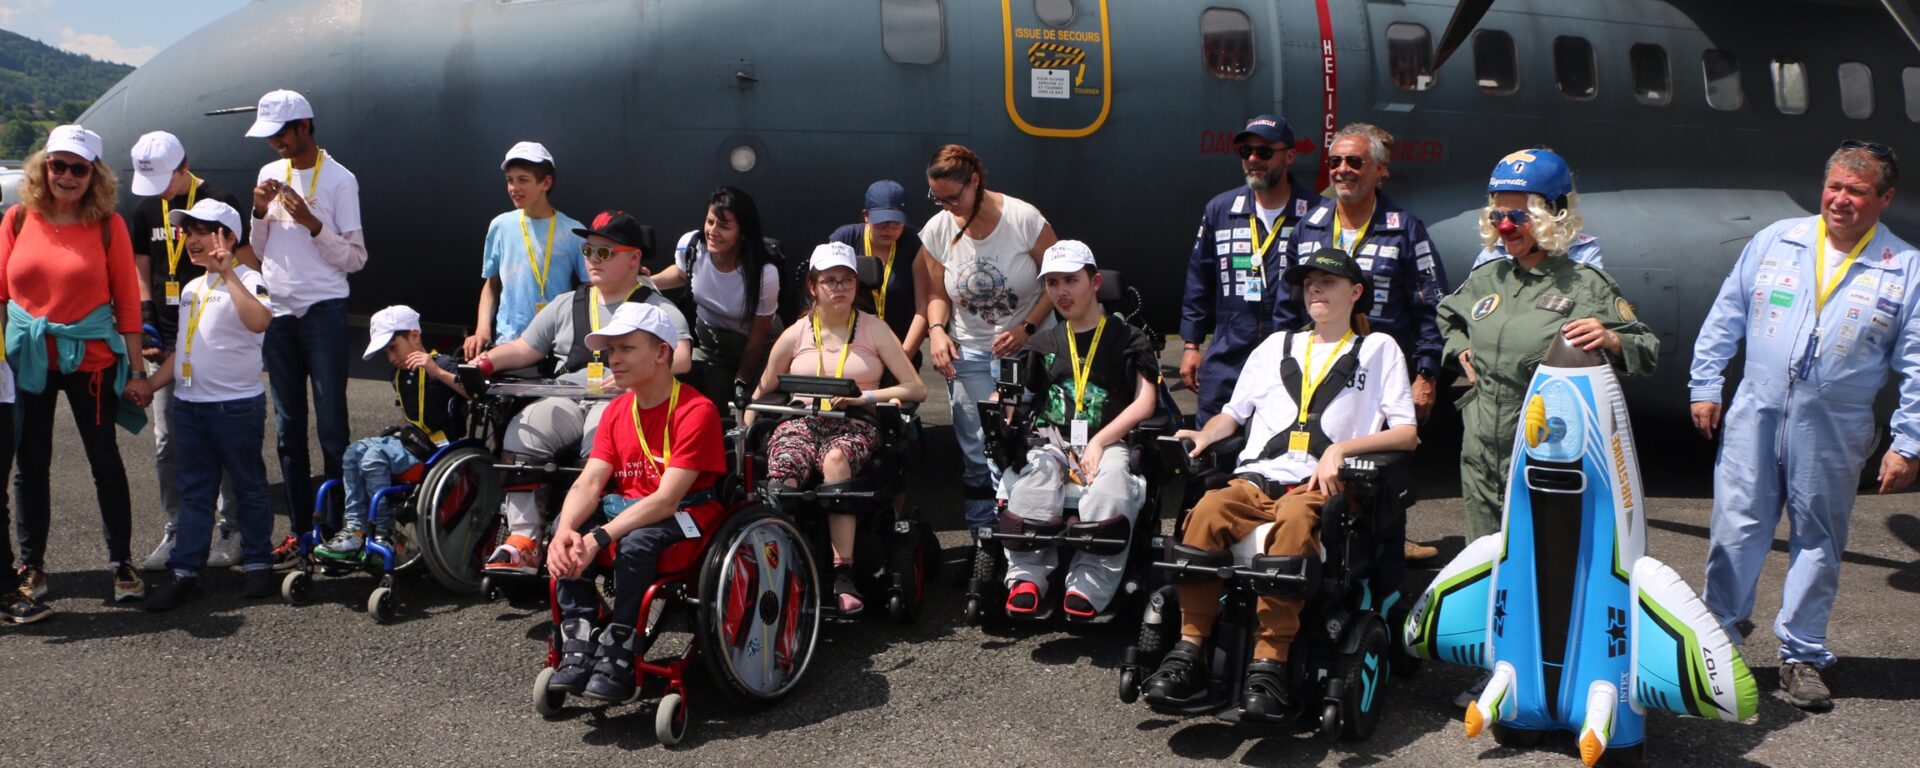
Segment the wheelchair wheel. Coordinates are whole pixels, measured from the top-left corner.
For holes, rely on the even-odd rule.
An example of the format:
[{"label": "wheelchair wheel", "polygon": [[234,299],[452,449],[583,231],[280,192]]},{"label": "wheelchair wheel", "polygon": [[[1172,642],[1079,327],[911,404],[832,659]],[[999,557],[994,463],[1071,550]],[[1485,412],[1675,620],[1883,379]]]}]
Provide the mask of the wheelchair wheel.
[{"label": "wheelchair wheel", "polygon": [[934,579],[939,561],[940,549],[938,541],[928,526],[916,520],[904,520],[897,523],[888,556],[888,571],[895,587],[889,592],[888,608],[891,618],[898,623],[913,623],[917,618],[925,599],[925,584]]},{"label": "wheelchair wheel", "polygon": [[821,609],[821,591],[815,562],[802,534],[787,518],[761,505],[734,512],[712,537],[703,556],[700,574],[697,641],[700,645],[699,662],[723,697],[736,706],[763,706],[783,697],[800,683],[810,663],[817,638]]},{"label": "wheelchair wheel", "polygon": [[550,690],[549,684],[556,670],[552,667],[544,667],[537,675],[532,688],[533,701],[536,712],[546,718],[553,718],[560,713],[566,697],[566,692]]},{"label": "wheelchair wheel", "polygon": [[288,604],[297,606],[305,604],[310,596],[312,585],[312,575],[306,571],[297,569],[288,573],[283,579],[281,589],[281,595]]},{"label": "wheelchair wheel", "polygon": [[670,747],[679,744],[686,736],[690,720],[687,703],[680,693],[669,693],[660,699],[656,707],[654,722],[656,738],[661,745]]},{"label": "wheelchair wheel", "polygon": [[382,586],[372,591],[367,600],[366,606],[368,615],[378,624],[387,624],[393,621],[395,614],[395,600],[390,587]]},{"label": "wheelchair wheel", "polygon": [[1178,590],[1174,585],[1166,585],[1149,594],[1140,627],[1136,647],[1137,661],[1144,668],[1157,668],[1165,655],[1180,639],[1180,612]]},{"label": "wheelchair wheel", "polygon": [[1403,600],[1388,613],[1387,619],[1390,649],[1388,655],[1393,676],[1400,678],[1411,678],[1420,670],[1423,659],[1408,652],[1404,632],[1405,624],[1411,609],[1411,602]]},{"label": "wheelchair wheel", "polygon": [[419,542],[423,558],[437,581],[453,592],[469,594],[480,590],[484,562],[492,547],[501,519],[499,512],[503,495],[499,473],[495,468],[493,455],[480,446],[465,446],[448,451],[426,472],[416,499],[416,518],[421,534]]},{"label": "wheelchair wheel", "polygon": [[977,585],[977,594],[969,595],[964,608],[964,618],[966,623],[984,628],[997,627],[1005,618],[1004,610],[1005,590],[1000,556],[994,549],[976,542],[972,559],[972,584]]},{"label": "wheelchair wheel", "polygon": [[1369,738],[1377,726],[1383,701],[1380,688],[1391,675],[1391,643],[1389,634],[1382,621],[1376,618],[1368,618],[1358,630],[1361,634],[1355,652],[1340,658],[1336,665],[1336,672],[1345,682],[1338,719],[1338,737],[1344,740],[1357,741]]}]

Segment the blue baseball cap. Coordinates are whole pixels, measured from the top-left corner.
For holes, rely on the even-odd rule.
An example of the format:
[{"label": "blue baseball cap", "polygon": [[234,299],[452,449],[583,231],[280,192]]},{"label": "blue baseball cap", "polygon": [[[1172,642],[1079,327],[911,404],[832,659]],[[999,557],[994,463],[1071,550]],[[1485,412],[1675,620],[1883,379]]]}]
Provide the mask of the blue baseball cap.
[{"label": "blue baseball cap", "polygon": [[871,184],[865,193],[864,208],[867,213],[869,222],[874,224],[890,222],[907,224],[906,203],[907,197],[903,186],[893,180],[880,180]]},{"label": "blue baseball cap", "polygon": [[1549,201],[1561,200],[1574,190],[1570,167],[1557,153],[1546,149],[1529,149],[1511,153],[1497,163],[1488,182],[1488,193],[1521,192],[1540,194]]},{"label": "blue baseball cap", "polygon": [[1295,143],[1295,135],[1289,123],[1281,115],[1263,114],[1250,119],[1243,130],[1234,137],[1234,143],[1240,143],[1250,136],[1256,136],[1272,144],[1290,146]]}]

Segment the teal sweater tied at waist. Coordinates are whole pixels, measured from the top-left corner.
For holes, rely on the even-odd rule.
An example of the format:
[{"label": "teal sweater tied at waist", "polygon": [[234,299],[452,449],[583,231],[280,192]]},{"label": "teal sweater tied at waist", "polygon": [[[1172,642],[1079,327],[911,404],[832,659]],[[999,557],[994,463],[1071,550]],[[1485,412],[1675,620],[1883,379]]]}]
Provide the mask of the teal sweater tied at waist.
[{"label": "teal sweater tied at waist", "polygon": [[112,304],[103,304],[76,323],[64,324],[33,316],[16,304],[8,303],[5,338],[7,362],[14,368],[17,389],[30,394],[45,391],[49,366],[46,340],[50,335],[54,341],[58,370],[63,374],[73,372],[84,358],[87,340],[103,340],[116,356],[111,378],[112,388],[118,400],[115,422],[131,433],[139,433],[148,422],[145,409],[135,405],[122,396],[129,374],[129,358],[123,337],[116,329]]}]

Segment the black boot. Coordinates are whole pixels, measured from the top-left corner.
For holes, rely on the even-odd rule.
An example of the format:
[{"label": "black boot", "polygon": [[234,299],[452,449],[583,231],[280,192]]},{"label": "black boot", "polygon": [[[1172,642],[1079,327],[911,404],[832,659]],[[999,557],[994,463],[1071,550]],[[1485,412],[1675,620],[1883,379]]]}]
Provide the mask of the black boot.
[{"label": "black boot", "polygon": [[201,597],[204,592],[197,577],[175,575],[169,583],[149,592],[143,604],[145,610],[151,612],[162,612],[171,610],[187,602]]},{"label": "black boot", "polygon": [[1287,673],[1285,662],[1263,660],[1254,662],[1248,667],[1241,707],[1243,716],[1263,720],[1277,720],[1289,715],[1294,707],[1293,696],[1286,681]]},{"label": "black boot", "polygon": [[584,618],[562,620],[559,632],[560,648],[560,660],[548,684],[548,691],[564,691],[577,696],[583,694],[593,672],[596,645],[593,641],[593,629],[589,620]]},{"label": "black boot", "polygon": [[1207,672],[1202,649],[1197,645],[1181,640],[1165,656],[1160,666],[1143,684],[1143,695],[1150,704],[1178,707],[1183,706],[1204,695],[1207,689]]},{"label": "black boot", "polygon": [[633,662],[635,655],[635,633],[632,627],[613,623],[602,631],[598,648],[598,659],[584,691],[586,697],[612,702],[625,702],[633,697],[636,682]]}]

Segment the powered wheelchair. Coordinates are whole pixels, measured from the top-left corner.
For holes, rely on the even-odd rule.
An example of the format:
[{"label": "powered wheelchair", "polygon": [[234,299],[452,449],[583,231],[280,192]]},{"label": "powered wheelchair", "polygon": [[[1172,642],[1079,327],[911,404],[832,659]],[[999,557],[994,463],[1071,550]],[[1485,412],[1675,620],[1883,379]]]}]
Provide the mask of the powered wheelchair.
[{"label": "powered wheelchair", "polygon": [[[1179,411],[1165,385],[1155,382],[1156,412],[1129,433],[1124,443],[1111,448],[1129,451],[1129,472],[1145,481],[1142,507],[1131,524],[1124,515],[1101,521],[1082,521],[1077,514],[1086,486],[1068,481],[1059,517],[1038,523],[1008,510],[1008,496],[1020,468],[1025,468],[1037,417],[1050,383],[1044,362],[1037,353],[1025,351],[1013,357],[1000,360],[996,380],[997,400],[977,403],[988,458],[1004,469],[998,494],[996,524],[973,531],[975,543],[962,618],[969,624],[992,628],[1008,620],[1045,621],[1067,593],[1063,582],[1077,551],[1099,556],[1126,555],[1121,580],[1106,608],[1089,618],[1065,612],[1069,621],[1104,622],[1115,616],[1133,616],[1155,577],[1149,568],[1158,550],[1152,543],[1161,528],[1162,491],[1176,470],[1165,462],[1155,446],[1158,438],[1171,435],[1179,423]],[[1006,610],[1008,552],[1052,552],[1060,567],[1052,569],[1045,600],[1030,613],[1013,613]],[[1097,299],[1110,308],[1126,295],[1132,295],[1132,313],[1120,313],[1132,323],[1140,307],[1139,293],[1123,287],[1119,272],[1101,269],[1102,283]],[[1142,327],[1158,353],[1165,340]]]},{"label": "powered wheelchair", "polygon": [[1258,623],[1257,602],[1261,596],[1304,599],[1298,633],[1289,649],[1285,678],[1297,710],[1277,718],[1297,717],[1331,739],[1360,740],[1371,736],[1380,718],[1380,687],[1390,675],[1406,677],[1418,670],[1419,660],[1407,654],[1400,635],[1409,606],[1398,589],[1405,565],[1402,544],[1407,510],[1415,501],[1409,452],[1381,452],[1348,457],[1340,472],[1345,491],[1328,499],[1320,512],[1320,550],[1317,555],[1286,557],[1263,554],[1272,523],[1263,524],[1226,551],[1206,551],[1181,544],[1191,507],[1203,492],[1227,485],[1247,440],[1240,434],[1211,445],[1201,458],[1187,456],[1194,444],[1186,440],[1163,440],[1167,460],[1184,462],[1188,489],[1174,537],[1153,542],[1163,553],[1153,567],[1170,580],[1147,598],[1137,643],[1124,651],[1118,688],[1119,699],[1130,704],[1140,696],[1143,683],[1182,636],[1178,583],[1208,579],[1224,581],[1223,601],[1206,650],[1206,687],[1185,702],[1148,703],[1157,711],[1177,715],[1218,714],[1226,720],[1255,719],[1238,708]]},{"label": "powered wheelchair", "polygon": [[[822,410],[818,404],[832,397],[859,397],[860,389],[850,378],[779,375],[779,399],[795,398],[795,404],[757,402],[747,408],[759,415],[741,437],[740,454],[749,458],[743,469],[768,505],[784,510],[798,521],[815,552],[832,552],[827,519],[831,513],[853,514],[857,521],[854,563],[861,593],[870,604],[885,604],[887,613],[895,622],[910,623],[917,619],[925,597],[925,585],[935,578],[940,559],[940,545],[930,526],[920,519],[917,507],[895,511],[893,500],[904,484],[904,472],[917,429],[912,404],[905,408],[889,403],[879,403],[871,410]],[[790,419],[811,417],[868,419],[880,432],[881,444],[855,477],[842,482],[795,489],[767,481],[768,442],[776,426]],[[825,611],[838,613],[830,600]]]}]

